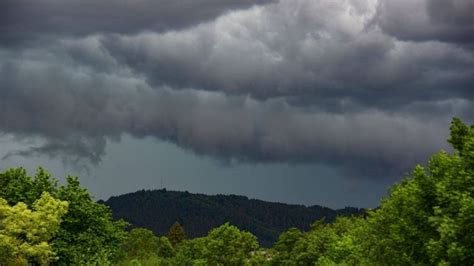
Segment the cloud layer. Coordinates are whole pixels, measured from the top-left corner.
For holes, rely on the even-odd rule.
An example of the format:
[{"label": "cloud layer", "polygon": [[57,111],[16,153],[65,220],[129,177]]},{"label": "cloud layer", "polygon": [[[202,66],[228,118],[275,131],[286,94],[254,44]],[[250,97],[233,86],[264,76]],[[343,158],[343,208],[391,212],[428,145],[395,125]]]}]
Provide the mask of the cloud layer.
[{"label": "cloud layer", "polygon": [[415,1],[403,0],[385,0],[380,2],[377,14],[375,18],[376,22],[384,32],[399,39],[409,41],[438,41],[458,44],[463,45],[468,45],[473,49],[474,37],[474,19],[472,15],[474,8],[474,2],[467,0],[419,0]]},{"label": "cloud layer", "polygon": [[[356,176],[380,176],[391,170],[397,173],[423,160],[431,153],[443,147],[450,118],[455,115],[471,121],[474,117],[474,54],[472,48],[473,19],[469,15],[474,9],[470,1],[391,1],[387,0],[343,1],[263,1],[256,5],[249,1],[161,1],[119,1],[100,9],[96,1],[85,1],[75,9],[61,1],[3,1],[0,31],[4,34],[0,47],[0,131],[22,138],[40,137],[45,145],[21,151],[11,151],[8,156],[44,154],[78,161],[84,159],[97,164],[104,154],[107,139],[118,141],[124,133],[139,137],[150,136],[170,141],[197,153],[231,161],[272,162],[306,162],[323,163],[351,172]],[[407,15],[416,10],[420,15],[412,19]],[[190,12],[198,6],[202,7],[199,12]],[[50,13],[45,21],[39,18]]]},{"label": "cloud layer", "polygon": [[4,45],[23,45],[36,38],[70,36],[86,36],[91,34],[111,32],[129,34],[148,30],[159,32],[184,28],[207,21],[212,20],[221,15],[232,10],[247,8],[253,5],[269,3],[273,0],[260,0],[256,1],[244,0],[183,0],[179,1],[165,0],[158,1],[148,0],[133,1],[129,0],[104,0],[100,1],[90,0],[72,0],[68,1],[54,0],[6,0],[0,2],[0,39]]}]

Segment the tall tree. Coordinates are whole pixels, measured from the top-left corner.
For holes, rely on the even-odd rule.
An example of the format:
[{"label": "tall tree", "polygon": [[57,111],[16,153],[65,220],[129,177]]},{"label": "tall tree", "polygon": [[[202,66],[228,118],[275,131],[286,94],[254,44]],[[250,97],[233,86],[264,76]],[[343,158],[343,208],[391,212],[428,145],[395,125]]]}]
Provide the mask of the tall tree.
[{"label": "tall tree", "polygon": [[127,224],[123,221],[113,221],[111,212],[107,206],[95,202],[85,188],[81,187],[78,178],[69,176],[67,179],[67,185],[59,187],[57,191],[58,198],[66,200],[70,203],[70,211],[66,216],[57,237],[53,241],[53,246],[60,256],[60,263],[69,265],[74,264],[95,264],[110,263],[114,261],[121,255],[120,247],[126,237],[126,233],[124,229]]},{"label": "tall tree", "polygon": [[173,246],[174,247],[183,241],[187,239],[187,236],[183,228],[180,223],[176,221],[171,227],[167,235],[168,240],[170,241]]},{"label": "tall tree", "polygon": [[450,128],[451,132],[448,141],[454,148],[453,154],[442,151],[432,156],[427,166],[416,166],[411,175],[392,187],[388,196],[382,200],[381,206],[373,211],[369,211],[366,218],[339,218],[334,224],[326,225],[315,223],[310,230],[299,237],[296,231],[291,230],[281,236],[274,248],[276,254],[271,262],[279,266],[278,259],[285,260],[286,265],[306,265],[310,264],[323,265],[474,265],[474,201],[474,124],[469,127],[459,119],[454,118]]},{"label": "tall tree", "polygon": [[450,127],[451,131],[448,141],[453,145],[454,155],[441,151],[433,156],[426,167],[416,166],[411,176],[393,187],[389,196],[383,201],[380,209],[370,214],[369,219],[368,233],[373,236],[372,241],[368,240],[370,255],[376,262],[390,264],[431,264],[472,265],[474,261],[474,209],[474,124],[470,128],[455,117]]}]

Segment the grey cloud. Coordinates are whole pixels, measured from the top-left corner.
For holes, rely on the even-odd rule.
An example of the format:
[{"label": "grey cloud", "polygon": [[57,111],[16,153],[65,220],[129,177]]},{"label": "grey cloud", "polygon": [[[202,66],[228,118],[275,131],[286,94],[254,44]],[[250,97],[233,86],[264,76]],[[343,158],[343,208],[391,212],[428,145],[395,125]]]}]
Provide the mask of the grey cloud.
[{"label": "grey cloud", "polygon": [[5,0],[0,2],[0,45],[16,45],[20,43],[27,44],[36,38],[43,38],[48,35],[85,36],[90,34],[111,32],[122,33],[134,33],[148,30],[157,32],[180,29],[192,26],[196,24],[211,20],[228,11],[251,7],[252,5],[265,4],[273,0],[183,0],[179,1],[169,0],[144,0],[140,1],[114,0],[74,0],[70,1],[54,0]]},{"label": "grey cloud", "polygon": [[434,41],[452,42],[472,48],[474,41],[474,2],[470,0],[419,0],[415,1],[405,0],[381,0],[378,9],[376,17],[376,22],[387,33],[403,40],[423,41],[436,40]]},{"label": "grey cloud", "polygon": [[8,151],[5,156],[2,157],[3,160],[16,156],[28,157],[45,155],[51,158],[55,158],[60,157],[64,164],[86,170],[89,168],[89,163],[96,165],[100,162],[105,153],[106,140],[105,136],[95,137],[85,137],[75,135],[77,136],[68,136],[63,139],[59,138],[47,138],[46,142],[41,145],[31,147],[25,150],[18,150]]},{"label": "grey cloud", "polygon": [[362,175],[374,176],[390,169],[406,169],[414,162],[421,162],[429,154],[444,146],[445,134],[450,117],[444,116],[426,119],[414,115],[390,114],[382,110],[367,109],[360,112],[339,114],[316,111],[303,107],[290,106],[284,98],[258,101],[246,96],[230,96],[217,92],[210,92],[188,89],[176,91],[167,87],[151,88],[142,80],[124,70],[120,73],[100,73],[81,65],[65,65],[62,57],[46,59],[46,55],[26,54],[19,57],[11,55],[0,66],[0,128],[2,132],[25,137],[38,136],[46,140],[44,146],[36,146],[26,151],[13,152],[8,156],[43,154],[60,158],[68,153],[72,159],[86,158],[97,164],[104,152],[106,139],[118,140],[124,134],[140,137],[150,136],[171,141],[196,153],[229,160],[260,162],[321,162],[332,165],[336,165]]},{"label": "grey cloud", "polygon": [[[462,98],[473,99],[474,95],[471,85],[474,81],[474,55],[472,51],[452,44],[435,41],[420,42],[402,41],[387,33],[386,27],[394,18],[402,17],[401,22],[411,24],[410,29],[417,29],[420,22],[416,16],[403,17],[405,11],[429,10],[425,2],[389,1],[310,1],[304,0],[292,1],[282,0],[276,3],[226,13],[213,20],[184,29],[158,32],[145,28],[138,32],[104,33],[91,31],[86,37],[58,38],[66,48],[69,57],[78,63],[93,67],[101,71],[114,71],[118,68],[126,68],[140,76],[144,76],[151,86],[169,86],[176,89],[189,88],[224,92],[228,94],[247,94],[258,99],[270,99],[276,97],[286,97],[291,103],[324,106],[333,109],[342,97],[358,106],[394,109],[414,101],[430,100],[437,101],[452,98]],[[54,45],[58,40],[46,41],[38,47]],[[416,2],[419,8],[411,7]],[[429,16],[427,11],[421,15]]]},{"label": "grey cloud", "polygon": [[[398,173],[443,147],[451,117],[455,115],[473,121],[474,56],[472,51],[447,39],[403,38],[387,29],[392,18],[376,0],[318,1],[283,1],[225,13],[234,4],[208,5],[213,11],[174,22],[165,15],[150,27],[147,15],[154,14],[151,1],[129,9],[149,7],[150,12],[126,27],[118,18],[127,10],[126,2],[121,2],[107,10],[112,17],[108,20],[98,19],[103,10],[91,12],[91,1],[75,9],[61,1],[50,1],[36,11],[25,6],[29,1],[20,0],[13,5],[10,1],[2,3],[10,8],[0,25],[2,31],[35,40],[31,30],[38,23],[38,35],[45,37],[24,46],[6,46],[0,49],[0,131],[22,138],[41,138],[45,142],[28,150],[14,151],[6,156],[30,156],[41,154],[76,161],[86,158],[92,163],[100,163],[108,140],[118,141],[125,133],[139,138],[148,136],[169,141],[196,153],[230,161],[273,162],[311,162],[335,165],[356,175],[382,176],[391,169]],[[75,26],[62,25],[43,30],[57,19],[77,21]],[[66,12],[67,16],[40,22],[38,16]],[[18,23],[22,7],[31,12],[31,20]],[[426,8],[425,16],[447,21]],[[91,15],[83,22],[79,16],[90,11]],[[399,9],[410,7],[409,3],[402,1]],[[181,5],[179,1],[165,2],[170,6]],[[250,7],[253,3],[243,2],[239,7]],[[415,26],[425,22],[406,20]],[[192,3],[184,2],[182,7],[190,7]],[[176,12],[188,12],[179,6]],[[399,5],[389,10],[395,13]]]},{"label": "grey cloud", "polygon": [[364,8],[344,2],[324,1],[283,1],[278,3],[230,13],[215,20],[186,30],[161,33],[150,32],[128,35],[103,36],[100,41],[102,47],[119,62],[146,76],[151,85],[168,85],[176,88],[191,87],[204,90],[224,91],[229,94],[249,94],[258,99],[268,99],[274,97],[291,97],[296,101],[300,98],[314,103],[322,100],[346,98],[364,105],[379,107],[395,107],[423,99],[438,100],[455,97],[473,99],[472,84],[474,80],[474,57],[473,52],[451,44],[439,42],[411,42],[401,41],[385,33],[371,23],[377,12],[377,5],[369,0]]}]

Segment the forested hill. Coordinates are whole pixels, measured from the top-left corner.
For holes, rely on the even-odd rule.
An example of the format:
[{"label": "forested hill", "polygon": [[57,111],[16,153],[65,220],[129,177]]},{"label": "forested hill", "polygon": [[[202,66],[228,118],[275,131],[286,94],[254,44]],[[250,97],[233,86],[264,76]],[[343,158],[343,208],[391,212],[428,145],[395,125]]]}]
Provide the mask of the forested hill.
[{"label": "forested hill", "polygon": [[213,196],[184,192],[163,190],[143,190],[123,195],[112,197],[103,203],[111,207],[115,218],[122,218],[129,222],[136,227],[144,227],[152,230],[158,235],[165,235],[176,220],[181,223],[189,237],[206,236],[210,229],[220,226],[227,221],[242,230],[246,230],[256,235],[263,246],[269,246],[277,239],[279,234],[291,227],[307,230],[312,222],[325,217],[325,222],[332,222],[337,215],[361,214],[364,210],[356,208],[348,207],[337,210],[315,205],[310,207],[262,201],[248,198],[243,196],[227,195],[217,195]]}]

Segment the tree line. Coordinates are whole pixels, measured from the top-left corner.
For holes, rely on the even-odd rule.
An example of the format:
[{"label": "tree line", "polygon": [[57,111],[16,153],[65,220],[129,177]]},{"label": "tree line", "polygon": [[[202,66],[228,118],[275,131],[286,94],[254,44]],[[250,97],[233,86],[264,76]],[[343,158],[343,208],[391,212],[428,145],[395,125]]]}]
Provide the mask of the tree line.
[{"label": "tree line", "polygon": [[269,248],[260,247],[254,235],[227,223],[213,229],[206,236],[189,239],[180,223],[175,223],[166,235],[157,236],[150,230],[143,228],[127,229],[127,222],[113,219],[110,209],[105,205],[95,202],[76,177],[67,177],[66,184],[61,185],[43,169],[39,168],[34,176],[30,177],[23,168],[10,169],[0,174],[0,265],[25,265],[32,263],[43,265],[251,265],[472,265],[474,261],[474,170],[474,124],[469,127],[455,117],[451,124],[448,142],[453,146],[454,153],[441,151],[431,157],[427,166],[418,166],[400,182],[392,187],[377,209],[367,211],[365,216],[339,217],[332,223],[327,224],[320,220],[316,221],[305,231],[292,227],[281,234],[275,244]]},{"label": "tree line", "polygon": [[262,247],[269,248],[275,243],[281,233],[289,228],[294,227],[305,231],[309,230],[311,223],[324,217],[324,223],[332,223],[337,216],[363,215],[366,210],[350,207],[336,210],[316,205],[308,207],[303,205],[288,204],[263,201],[235,195],[208,195],[158,189],[160,190],[142,190],[117,196],[110,197],[107,201],[98,201],[110,207],[115,219],[124,219],[134,227],[143,227],[151,230],[157,235],[165,235],[174,222],[179,221],[186,229],[187,235],[191,238],[206,236],[210,230],[227,222],[237,227],[241,230],[252,232],[258,239],[259,243]]}]

